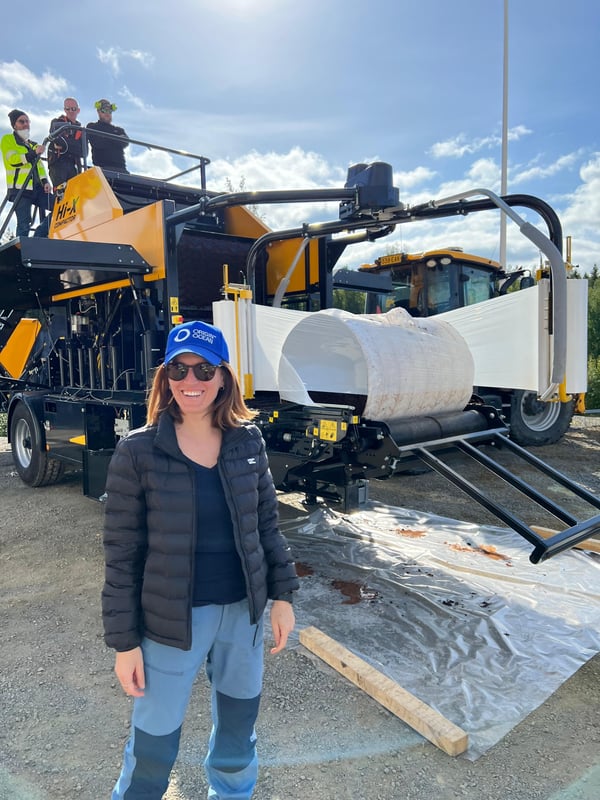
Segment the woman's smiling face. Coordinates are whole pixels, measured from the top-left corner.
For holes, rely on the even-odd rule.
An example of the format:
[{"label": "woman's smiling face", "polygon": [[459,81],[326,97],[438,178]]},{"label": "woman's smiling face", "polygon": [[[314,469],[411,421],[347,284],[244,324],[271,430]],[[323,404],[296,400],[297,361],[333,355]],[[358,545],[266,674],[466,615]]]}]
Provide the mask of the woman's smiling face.
[{"label": "woman's smiling face", "polygon": [[169,379],[169,386],[177,404],[184,415],[197,413],[206,414],[211,408],[219,391],[223,386],[223,379],[221,370],[217,367],[212,378],[208,380],[201,380],[196,377],[191,367],[200,364],[209,364],[206,360],[191,353],[183,353],[173,359],[173,363],[190,367],[182,380]]}]

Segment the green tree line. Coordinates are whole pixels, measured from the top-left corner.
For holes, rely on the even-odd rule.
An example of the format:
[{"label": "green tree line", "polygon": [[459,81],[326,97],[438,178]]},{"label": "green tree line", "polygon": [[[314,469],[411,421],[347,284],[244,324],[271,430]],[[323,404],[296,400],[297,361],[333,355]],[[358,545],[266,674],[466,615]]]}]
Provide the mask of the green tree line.
[{"label": "green tree line", "polygon": [[600,271],[595,264],[588,278],[588,392],[586,396],[586,408],[591,409],[600,409]]}]

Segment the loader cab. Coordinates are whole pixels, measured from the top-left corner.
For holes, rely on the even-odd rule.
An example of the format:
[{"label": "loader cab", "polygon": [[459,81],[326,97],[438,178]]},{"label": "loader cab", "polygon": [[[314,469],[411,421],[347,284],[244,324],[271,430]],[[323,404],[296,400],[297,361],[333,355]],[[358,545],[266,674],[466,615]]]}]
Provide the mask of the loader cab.
[{"label": "loader cab", "polygon": [[402,307],[415,317],[425,317],[488,300],[499,293],[499,280],[505,276],[498,263],[469,254],[457,249],[448,248],[419,254],[408,254],[404,253],[382,256],[372,264],[362,266],[359,271],[389,277],[393,286],[390,293],[369,292],[366,297],[365,312],[370,313],[384,313],[394,307]]}]

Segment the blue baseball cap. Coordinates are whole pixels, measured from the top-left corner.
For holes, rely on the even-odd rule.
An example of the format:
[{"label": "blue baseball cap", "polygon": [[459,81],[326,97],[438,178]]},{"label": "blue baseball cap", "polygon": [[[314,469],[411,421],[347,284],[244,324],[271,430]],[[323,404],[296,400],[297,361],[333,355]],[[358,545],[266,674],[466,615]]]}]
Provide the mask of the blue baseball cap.
[{"label": "blue baseball cap", "polygon": [[172,361],[175,357],[183,353],[193,353],[205,359],[209,363],[216,366],[229,361],[229,353],[228,346],[221,330],[214,326],[200,321],[191,321],[176,326],[169,332],[165,355],[165,363]]}]

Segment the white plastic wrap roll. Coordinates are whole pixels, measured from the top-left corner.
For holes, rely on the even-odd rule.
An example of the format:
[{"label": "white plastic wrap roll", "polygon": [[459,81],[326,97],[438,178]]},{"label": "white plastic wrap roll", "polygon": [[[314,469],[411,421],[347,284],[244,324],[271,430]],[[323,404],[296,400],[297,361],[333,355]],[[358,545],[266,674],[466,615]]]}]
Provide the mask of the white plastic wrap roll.
[{"label": "white plastic wrap roll", "polygon": [[309,314],[289,332],[283,344],[278,374],[279,391],[282,399],[300,403],[321,402],[340,402],[340,395],[348,397],[348,404],[355,405],[357,412],[370,419],[385,421],[462,410],[472,395],[474,370],[472,357],[467,344],[460,334],[446,322],[432,318],[412,318],[404,309],[394,308],[385,314],[371,315],[357,315],[334,309]]}]

